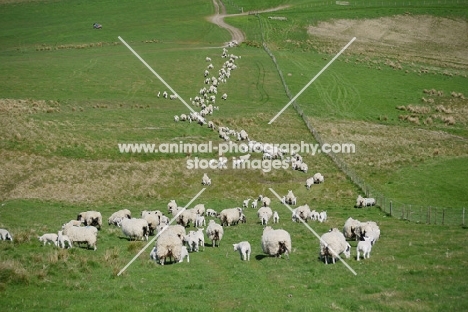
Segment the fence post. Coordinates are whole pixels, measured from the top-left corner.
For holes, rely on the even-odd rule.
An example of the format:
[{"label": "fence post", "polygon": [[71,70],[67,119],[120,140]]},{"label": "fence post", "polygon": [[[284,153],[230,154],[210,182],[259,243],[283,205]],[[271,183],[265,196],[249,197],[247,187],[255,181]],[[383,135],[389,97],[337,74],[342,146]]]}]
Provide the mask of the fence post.
[{"label": "fence post", "polygon": [[462,217],[462,226],[465,226],[465,208],[463,208]]}]

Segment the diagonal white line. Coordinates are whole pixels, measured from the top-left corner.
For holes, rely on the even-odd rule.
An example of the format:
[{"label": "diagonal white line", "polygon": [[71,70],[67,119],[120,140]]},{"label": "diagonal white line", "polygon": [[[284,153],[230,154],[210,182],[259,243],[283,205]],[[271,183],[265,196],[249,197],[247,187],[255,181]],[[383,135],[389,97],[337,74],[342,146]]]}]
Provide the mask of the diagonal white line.
[{"label": "diagonal white line", "polygon": [[356,38],[357,37],[353,37],[349,43],[339,51],[339,52],[320,72],[316,74],[316,76],[312,78],[308,84],[294,97],[291,99],[289,103],[284,106],[282,110],[274,117],[270,120],[268,124],[270,124],[274,122],[286,109],[292,103],[316,80],[339,56],[349,47]]},{"label": "diagonal white line", "polygon": [[184,105],[193,113],[195,113],[195,112],[191,107],[191,106],[184,101],[169,85],[165,82],[163,78],[158,75],[139,55],[119,36],[118,39],[135,55],[151,72],[168,88],[173,94],[177,96],[177,98],[181,100]]},{"label": "diagonal white line", "polygon": [[[337,255],[338,259],[355,275],[357,275],[357,274],[341,257],[329,247],[327,243],[321,239],[321,237],[301,218],[298,219],[316,236],[319,240],[321,242],[327,246],[331,250],[333,254]],[[281,197],[271,188],[269,188],[270,191],[280,200],[281,200]],[[288,204],[287,204],[284,205],[291,211],[292,214],[293,210]]]},{"label": "diagonal white line", "polygon": [[194,201],[204,192],[206,188],[203,188],[195,197],[190,200],[191,201],[184,206],[170,221],[168,225],[167,225],[159,232],[157,234],[152,240],[148,242],[146,246],[144,246],[136,256],[116,275],[119,276],[145,251],[150,244],[151,244],[167,229],[169,225],[173,223],[174,219],[175,221],[181,213],[186,210],[187,207],[191,205],[193,201]]}]

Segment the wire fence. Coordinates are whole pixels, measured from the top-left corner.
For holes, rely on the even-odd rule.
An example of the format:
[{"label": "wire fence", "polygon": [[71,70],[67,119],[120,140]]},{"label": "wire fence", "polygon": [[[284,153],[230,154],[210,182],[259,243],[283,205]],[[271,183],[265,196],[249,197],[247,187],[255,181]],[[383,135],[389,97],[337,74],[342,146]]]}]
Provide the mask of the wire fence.
[{"label": "wire fence", "polygon": [[[401,203],[385,196],[365,181],[336,154],[331,151],[325,155],[330,157],[337,167],[349,177],[351,181],[361,189],[366,197],[370,197],[375,198],[377,207],[390,216],[414,222],[430,224],[445,225],[466,226],[465,219],[465,208],[453,208],[427,207]],[[268,47],[264,40],[262,20],[259,16],[260,29],[263,48],[272,60],[280,77],[282,84],[290,101],[293,97],[287,85],[282,72],[274,55]],[[295,100],[292,105],[303,120],[309,130],[317,142],[321,146],[325,143],[320,134],[317,130],[310,122],[307,116]]]}]

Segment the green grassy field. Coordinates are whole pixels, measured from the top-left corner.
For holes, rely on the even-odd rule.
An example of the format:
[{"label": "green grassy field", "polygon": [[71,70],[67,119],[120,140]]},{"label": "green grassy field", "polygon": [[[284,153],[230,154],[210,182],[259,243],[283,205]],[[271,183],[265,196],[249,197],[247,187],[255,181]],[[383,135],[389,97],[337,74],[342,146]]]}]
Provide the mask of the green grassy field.
[{"label": "green grassy field", "polygon": [[[0,177],[0,227],[9,229],[16,240],[0,243],[0,304],[2,311],[103,310],[248,311],[315,311],[321,309],[348,311],[462,311],[468,308],[464,270],[466,266],[466,227],[456,226],[417,224],[389,216],[378,208],[354,209],[355,197],[362,192],[324,154],[303,156],[310,169],[307,174],[290,170],[187,170],[188,159],[217,157],[217,153],[120,154],[118,143],[221,143],[217,132],[193,123],[175,123],[173,117],[189,111],[181,102],[157,98],[157,93],[168,89],[117,39],[124,38],[159,75],[187,101],[204,86],[205,57],[211,56],[215,74],[223,65],[222,45],[230,39],[228,32],[208,22],[206,17],[214,13],[212,1],[142,1],[0,1],[0,78]],[[412,50],[386,54],[372,45],[359,50],[365,42],[360,41],[342,56],[297,100],[310,121],[328,142],[355,142],[358,153],[343,156],[343,160],[376,190],[401,203],[461,209],[467,205],[467,128],[466,99],[451,97],[452,90],[468,96],[466,64],[448,59],[416,58]],[[287,5],[286,9],[269,13],[225,18],[228,23],[244,30],[246,42],[228,52],[242,56],[227,83],[220,85],[217,103],[220,109],[208,118],[216,124],[246,130],[257,141],[277,143],[316,143],[301,118],[291,106],[271,126],[267,123],[289,100],[271,58],[261,49],[262,35],[275,56],[289,89],[295,95],[343,46],[342,41],[321,39],[307,34],[307,27],[332,19],[367,19],[405,14],[468,20],[465,4],[378,7],[321,5],[313,1],[233,1],[225,2],[227,12],[250,11]],[[259,243],[263,229],[253,208],[245,209],[247,223],[226,228],[220,248],[213,248],[208,240],[205,250],[190,254],[190,263],[158,265],[149,259],[150,245],[120,277],[116,275],[147,243],[129,242],[117,227],[107,226],[107,218],[116,210],[127,208],[137,217],[141,211],[158,209],[165,213],[170,198],[183,207],[201,190],[201,177],[206,171],[214,181],[195,202],[218,211],[242,205],[242,200],[263,194],[273,198],[272,208],[280,214],[280,223],[273,228],[283,228],[291,234],[293,249],[289,259],[265,257]],[[282,195],[292,189],[300,201],[319,211],[326,210],[330,219],[325,223],[308,222],[320,236],[332,227],[341,228],[348,217],[377,221],[383,233],[368,260],[357,262],[354,241],[351,259],[345,260],[358,275],[354,275],[341,263],[326,266],[318,260],[319,242],[303,224],[291,222],[291,212],[276,199],[269,188]],[[98,235],[98,251],[79,248],[64,250],[38,244],[37,235],[59,230],[61,225],[85,210],[100,210],[105,223]],[[253,251],[250,262],[241,262],[231,244],[244,240],[250,241]],[[306,178],[316,172],[324,174],[326,181],[307,190],[304,186]],[[443,90],[444,96],[428,96],[423,89]],[[418,106],[422,113],[396,108],[409,105]],[[447,124],[437,114],[455,118],[456,124]],[[400,118],[401,114],[419,118],[420,124]],[[268,16],[285,16],[288,22],[273,20]],[[102,23],[103,30],[91,29],[94,22]],[[465,49],[462,41],[448,50]],[[402,70],[392,68],[390,61],[402,65]],[[432,98],[433,102],[421,102],[421,97]],[[226,91],[228,101],[218,99]],[[449,113],[437,111],[443,106]]]}]

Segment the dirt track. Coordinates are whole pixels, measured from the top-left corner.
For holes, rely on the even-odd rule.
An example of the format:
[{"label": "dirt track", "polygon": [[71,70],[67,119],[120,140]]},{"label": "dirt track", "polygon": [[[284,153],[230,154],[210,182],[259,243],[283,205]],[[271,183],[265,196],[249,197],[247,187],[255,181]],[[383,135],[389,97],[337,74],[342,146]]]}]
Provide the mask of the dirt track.
[{"label": "dirt track", "polygon": [[[222,28],[226,29],[231,35],[231,41],[235,41],[238,43],[245,41],[245,36],[243,32],[239,29],[228,24],[224,22],[224,17],[235,16],[244,16],[249,14],[251,12],[246,12],[237,14],[233,14],[227,15],[226,10],[224,5],[221,1],[217,0],[213,0],[213,4],[215,8],[215,14],[207,18],[209,21],[217,25]],[[279,7],[273,8],[260,11],[256,11],[256,13],[262,13],[275,11],[283,9],[289,6],[281,6]]]}]

